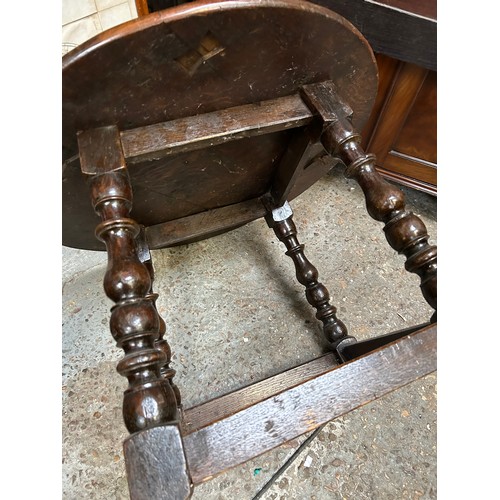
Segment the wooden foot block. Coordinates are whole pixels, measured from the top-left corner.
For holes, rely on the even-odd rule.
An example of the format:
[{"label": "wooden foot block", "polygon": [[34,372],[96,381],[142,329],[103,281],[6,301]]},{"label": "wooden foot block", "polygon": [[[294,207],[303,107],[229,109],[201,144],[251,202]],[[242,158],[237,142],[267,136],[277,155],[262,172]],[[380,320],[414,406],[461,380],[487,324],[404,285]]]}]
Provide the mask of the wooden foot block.
[{"label": "wooden foot block", "polygon": [[134,433],[124,441],[124,451],[128,482],[131,500],[184,500],[190,498],[192,494],[192,483],[189,474],[179,427],[175,425],[165,425]]}]

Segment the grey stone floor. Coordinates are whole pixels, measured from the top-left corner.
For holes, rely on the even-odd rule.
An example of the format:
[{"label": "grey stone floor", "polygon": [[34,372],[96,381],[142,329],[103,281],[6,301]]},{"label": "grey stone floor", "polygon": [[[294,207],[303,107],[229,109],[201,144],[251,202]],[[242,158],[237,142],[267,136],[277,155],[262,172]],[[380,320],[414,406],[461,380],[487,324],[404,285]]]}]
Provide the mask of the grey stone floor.
[{"label": "grey stone floor", "polygon": [[[305,300],[303,289],[295,280],[292,262],[262,219],[225,234],[202,242],[153,252],[156,275],[155,289],[160,295],[157,305],[167,325],[167,337],[173,351],[173,365],[186,408],[314,358],[327,350],[313,311]],[[262,495],[263,499],[327,499],[342,500],[436,499],[436,374],[432,374],[328,424],[274,484]],[[63,353],[63,417],[63,499],[128,499],[121,440],[127,436],[121,417],[121,398],[127,382],[114,369],[121,355],[107,329],[110,303],[101,288],[106,262],[106,254],[63,248]],[[429,320],[432,312],[420,294],[418,277],[404,271],[404,257],[398,255],[387,245],[381,226],[367,215],[361,190],[353,181],[345,179],[339,167],[291,203],[300,239],[310,260],[316,265],[342,320],[359,340]],[[304,436],[196,487],[193,499],[251,500],[308,435]],[[408,208],[425,220],[432,242],[436,242],[436,198],[404,187]]]}]

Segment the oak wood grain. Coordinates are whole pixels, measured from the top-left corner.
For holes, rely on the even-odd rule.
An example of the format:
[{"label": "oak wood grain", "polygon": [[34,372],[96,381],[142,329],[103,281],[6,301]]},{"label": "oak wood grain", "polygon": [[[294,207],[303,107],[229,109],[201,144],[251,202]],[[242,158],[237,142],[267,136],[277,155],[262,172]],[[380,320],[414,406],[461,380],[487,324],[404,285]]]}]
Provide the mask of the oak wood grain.
[{"label": "oak wood grain", "polygon": [[379,85],[376,99],[370,116],[362,131],[362,147],[366,149],[375,129],[388,95],[393,84],[394,79],[397,73],[400,63],[399,61],[393,58],[378,53],[375,54],[379,73]]},{"label": "oak wood grain", "polygon": [[182,424],[184,435],[190,434],[217,421],[224,419],[250,406],[292,387],[303,383],[328,370],[337,365],[334,353],[329,353],[301,365],[222,396],[185,410]]},{"label": "oak wood grain", "polygon": [[427,70],[418,66],[407,64],[400,64],[389,93],[386,99],[374,132],[367,146],[367,150],[376,155],[379,164],[383,165],[386,157],[395,139],[398,135],[402,128],[427,74]]},{"label": "oak wood grain", "polygon": [[[135,196],[132,218],[147,227],[255,198],[269,192],[278,162],[290,145],[291,134],[290,121],[276,125],[263,102],[295,95],[302,85],[332,79],[355,112],[353,119],[361,128],[369,115],[377,87],[377,72],[373,52],[359,30],[335,13],[316,4],[294,0],[192,1],[151,14],[110,29],[85,42],[63,57],[62,141],[63,149],[63,244],[75,248],[105,250],[94,238],[95,215],[83,201],[87,199],[86,187],[81,178],[76,137],[77,132],[109,125],[116,125],[126,140],[131,130],[149,126],[147,137],[136,137],[138,149],[129,174]],[[322,168],[306,169],[292,185],[295,195],[311,186],[324,172]],[[232,115],[227,109],[247,105],[256,112],[242,113],[231,126]],[[194,125],[195,136],[183,135],[182,126]],[[170,133],[176,146],[174,154],[166,143]],[[178,126],[166,131],[163,124],[172,122]],[[157,154],[158,146],[165,155]]]},{"label": "oak wood grain", "polygon": [[152,159],[156,159],[166,155],[171,155],[217,145],[225,142],[242,138],[268,134],[279,131],[304,126],[312,121],[313,115],[298,94],[275,99],[239,106],[133,129],[120,132],[125,158],[131,163]]},{"label": "oak wood grain", "polygon": [[437,325],[426,328],[353,361],[334,368],[303,383],[270,397],[184,437],[184,446],[193,484],[199,484],[228,469],[259,455],[354,409],[378,398],[436,370],[436,339]]},{"label": "oak wood grain", "polygon": [[229,228],[235,228],[264,216],[266,211],[260,199],[256,198],[247,201],[210,210],[167,222],[147,227],[145,231],[150,248],[156,249],[179,244],[193,242],[211,235],[215,235]]}]

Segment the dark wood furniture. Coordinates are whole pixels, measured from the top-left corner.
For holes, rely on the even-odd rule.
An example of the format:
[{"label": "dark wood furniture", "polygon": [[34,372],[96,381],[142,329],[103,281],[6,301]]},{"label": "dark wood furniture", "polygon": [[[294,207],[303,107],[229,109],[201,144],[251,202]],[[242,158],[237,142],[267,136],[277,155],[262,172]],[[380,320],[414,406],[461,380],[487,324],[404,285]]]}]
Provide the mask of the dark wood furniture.
[{"label": "dark wood furniture", "polygon": [[377,156],[377,169],[387,179],[437,196],[437,0],[379,0],[375,1],[357,0],[314,0],[314,2],[332,9],[352,22],[364,35],[375,52],[379,69],[379,89],[376,102],[369,120],[363,131],[363,147]]},{"label": "dark wood furniture", "polygon": [[[376,167],[383,176],[393,181],[437,196],[437,7],[436,0],[312,0],[317,4],[325,6],[343,16],[359,29],[375,51],[379,72],[379,88],[376,101],[369,119],[362,132],[364,149],[377,155]],[[136,0],[139,17],[171,6],[189,2],[185,0]]]},{"label": "dark wood furniture", "polygon": [[363,146],[377,157],[377,169],[384,177],[399,183],[437,196],[437,76],[435,72],[413,64],[403,62],[378,54],[377,59],[380,77],[379,91],[373,113],[363,132],[364,139]]},{"label": "dark wood furniture", "polygon": [[[298,237],[289,202],[341,161],[347,166],[346,175],[356,180],[364,192],[369,215],[382,223],[390,246],[406,257],[405,269],[420,276],[422,293],[429,304],[436,310],[437,253],[421,220],[405,208],[403,192],[385,181],[375,169],[375,157],[363,151],[359,132],[368,120],[377,92],[377,66],[371,48],[356,28],[335,13],[320,6],[296,0],[243,0],[236,2],[196,2],[146,16],[109,30],[63,57],[63,244],[73,247],[108,251],[108,266],[104,279],[104,290],[113,303],[110,331],[125,355],[116,368],[129,382],[123,401],[123,417],[130,435],[123,445],[132,499],[189,498],[193,486],[436,369],[436,313],[425,325],[360,342],[349,334]],[[181,396],[174,382],[165,325],[156,310],[150,249],[167,247],[214,236],[264,216],[294,264],[298,281],[305,287],[306,300],[315,308],[332,354],[194,408],[183,410]]]}]

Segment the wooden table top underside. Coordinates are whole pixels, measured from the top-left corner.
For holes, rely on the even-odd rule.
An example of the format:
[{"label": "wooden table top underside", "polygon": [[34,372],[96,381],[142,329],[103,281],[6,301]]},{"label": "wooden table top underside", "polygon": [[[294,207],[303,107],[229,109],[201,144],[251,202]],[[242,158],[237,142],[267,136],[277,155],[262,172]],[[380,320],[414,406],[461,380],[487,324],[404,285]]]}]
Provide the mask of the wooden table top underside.
[{"label": "wooden table top underside", "polygon": [[[194,2],[136,19],[98,35],[63,57],[63,244],[71,247],[103,250],[104,246],[94,237],[94,229],[100,220],[93,212],[85,182],[80,170],[77,141],[77,132],[103,126],[116,125],[122,133],[131,135],[135,129],[187,120],[187,124],[182,132],[184,140],[189,141],[192,123],[205,115],[212,117],[211,126],[217,126],[218,113],[224,110],[297,95],[302,85],[331,80],[354,111],[353,123],[359,130],[369,116],[377,90],[378,79],[376,63],[370,47],[358,30],[340,16],[320,6],[296,0]],[[266,133],[233,138],[200,148],[188,148],[158,157],[139,157],[127,163],[133,189],[134,201],[131,216],[141,224],[148,227],[257,199],[271,189],[277,166],[286,153],[292,151],[300,129],[308,125],[300,124]],[[304,172],[289,198],[297,196],[325,174],[325,168],[313,168]],[[262,217],[262,210],[255,210],[247,219]],[[218,232],[236,227],[229,220]],[[270,118],[262,107],[262,125]],[[310,156],[317,155],[320,149],[313,147]],[[246,116],[238,116],[243,123]]]}]

